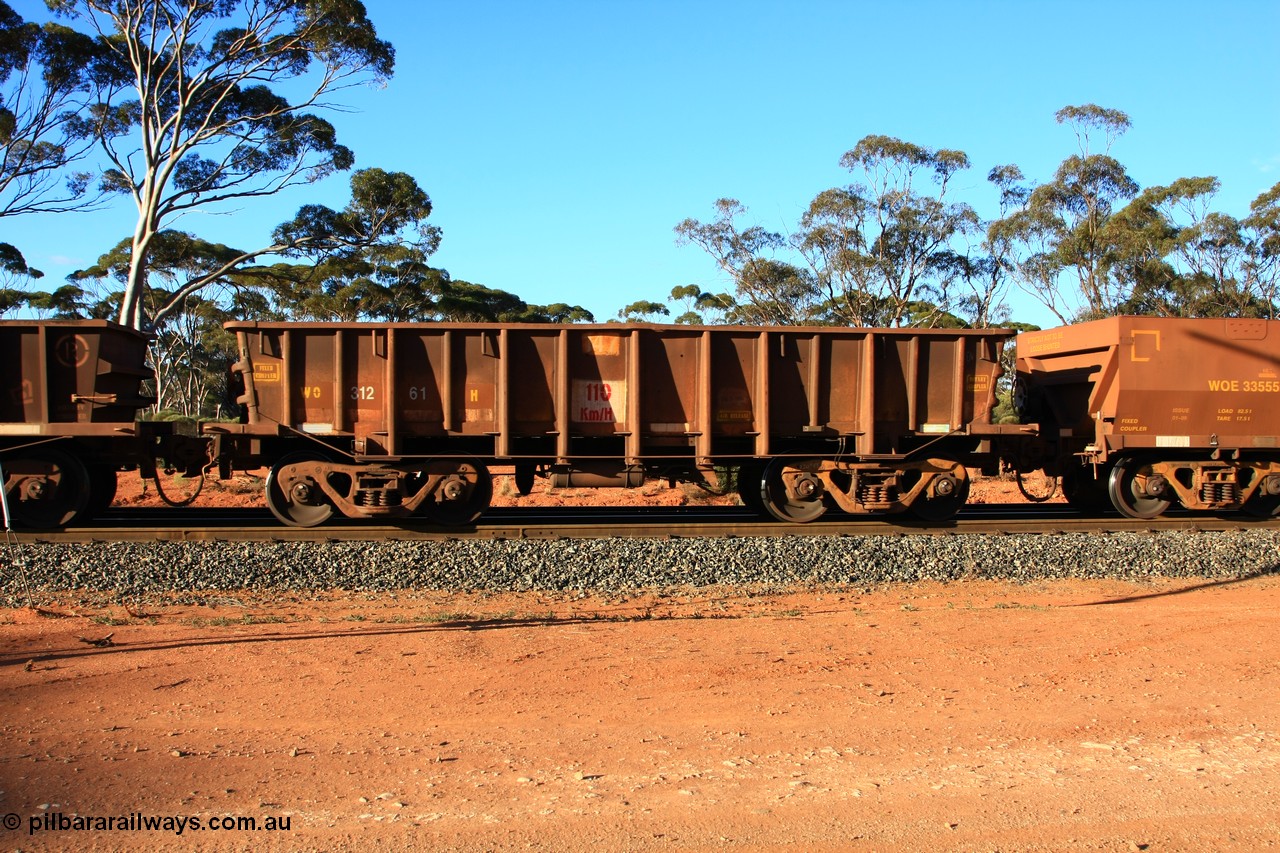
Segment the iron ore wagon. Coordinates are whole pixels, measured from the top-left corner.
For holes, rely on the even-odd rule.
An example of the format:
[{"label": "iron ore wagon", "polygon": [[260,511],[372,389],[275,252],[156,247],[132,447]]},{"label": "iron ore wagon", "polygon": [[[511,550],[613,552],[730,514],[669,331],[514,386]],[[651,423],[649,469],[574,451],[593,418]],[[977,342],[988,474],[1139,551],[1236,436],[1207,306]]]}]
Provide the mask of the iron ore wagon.
[{"label": "iron ore wagon", "polygon": [[145,476],[154,477],[157,457],[196,477],[207,460],[207,440],[193,434],[182,434],[174,422],[139,420],[138,413],[156,402],[143,394],[143,383],[154,375],[147,363],[148,336],[104,320],[90,321],[0,321],[0,465],[3,469],[6,504],[18,526],[38,528],[57,527],[87,520],[110,505],[117,489],[117,471],[140,469]]},{"label": "iron ore wagon", "polygon": [[443,524],[469,525],[490,505],[493,467],[510,468],[521,493],[543,476],[557,486],[636,487],[650,477],[737,490],[745,504],[780,520],[806,523],[832,510],[854,513],[906,513],[935,522],[951,518],[966,501],[970,470],[1042,470],[1061,477],[1069,502],[1084,510],[1110,505],[1130,517],[1155,517],[1176,504],[1195,510],[1280,514],[1280,321],[1190,320],[1121,317],[1018,336],[1015,396],[1025,424],[1000,425],[990,422],[1007,330],[948,330],[618,325],[287,323],[230,322],[240,349],[232,380],[242,413],[239,421],[186,428],[139,417],[152,402],[141,390],[149,376],[146,335],[103,321],[0,321],[0,456],[6,501],[21,527],[54,527],[86,520],[110,504],[122,469],[154,477],[159,466],[199,477],[211,469],[268,468],[267,503],[285,524],[309,527],[333,517],[424,517]]},{"label": "iron ore wagon", "polygon": [[1024,420],[1038,423],[1042,450],[1051,454],[1048,466],[1062,474],[1065,496],[1078,508],[1092,511],[1109,504],[1130,517],[1154,518],[1176,503],[1191,510],[1237,511],[1268,517],[1280,513],[1280,321],[1253,319],[1181,319],[1123,316],[1020,335],[1017,342],[1018,402]]},{"label": "iron ore wagon", "polygon": [[223,427],[222,448],[238,460],[272,465],[267,501],[280,520],[292,525],[316,525],[336,511],[351,517],[421,514],[447,524],[472,522],[490,502],[490,466],[513,465],[518,489],[526,493],[539,474],[558,486],[639,486],[647,476],[723,487],[732,475],[745,502],[785,521],[812,521],[831,505],[850,513],[910,511],[927,518],[949,518],[965,502],[968,465],[990,464],[990,417],[1006,330],[960,331],[604,325],[305,324],[231,323],[239,341],[245,423]]}]

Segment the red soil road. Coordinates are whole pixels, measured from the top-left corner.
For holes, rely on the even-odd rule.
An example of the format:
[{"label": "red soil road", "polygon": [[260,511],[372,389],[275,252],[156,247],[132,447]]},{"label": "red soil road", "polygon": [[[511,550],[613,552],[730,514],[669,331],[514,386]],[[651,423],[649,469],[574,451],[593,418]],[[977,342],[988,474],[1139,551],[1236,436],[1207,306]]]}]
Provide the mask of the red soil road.
[{"label": "red soil road", "polygon": [[[197,606],[0,611],[0,812],[19,816],[22,829],[0,833],[9,849],[554,850],[1274,850],[1280,837],[1280,667],[1276,654],[1280,576],[1262,575],[1237,581],[1075,582],[1009,586],[985,581],[773,594],[702,590],[613,598],[336,593],[317,601],[224,594]],[[290,818],[290,831],[25,835],[29,816],[135,814]]]}]

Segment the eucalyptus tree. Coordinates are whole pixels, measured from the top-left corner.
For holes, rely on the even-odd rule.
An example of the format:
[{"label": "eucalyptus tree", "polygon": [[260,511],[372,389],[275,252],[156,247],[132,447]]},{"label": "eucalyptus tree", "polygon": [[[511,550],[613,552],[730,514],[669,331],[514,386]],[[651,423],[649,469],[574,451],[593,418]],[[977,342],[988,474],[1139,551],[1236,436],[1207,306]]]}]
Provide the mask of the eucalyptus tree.
[{"label": "eucalyptus tree", "polygon": [[970,165],[967,155],[957,150],[929,148],[887,136],[864,136],[839,162],[855,176],[853,183],[819,193],[802,217],[795,243],[808,262],[825,299],[830,321],[850,326],[893,326],[930,321],[918,316],[922,304],[936,305],[940,317],[951,297],[951,284],[967,273],[954,241],[978,230],[979,219],[970,205],[949,200],[952,178]]},{"label": "eucalyptus tree", "polygon": [[1147,189],[1114,218],[1122,233],[1116,243],[1130,249],[1124,259],[1136,267],[1134,292],[1123,308],[1126,312],[1178,316],[1274,317],[1277,311],[1277,252],[1267,250],[1269,237],[1273,248],[1280,248],[1280,183],[1253,201],[1250,215],[1242,219],[1209,208],[1221,185],[1214,177],[1194,177]]},{"label": "eucalyptus tree", "polygon": [[[293,219],[275,228],[270,242],[249,251],[207,241],[188,233],[166,228],[149,236],[146,245],[147,284],[137,291],[138,302],[132,313],[120,319],[145,320],[147,328],[161,328],[170,317],[183,310],[186,299],[213,285],[229,290],[282,288],[296,307],[304,305],[308,297],[320,301],[334,293],[322,287],[327,280],[350,275],[350,267],[368,252],[402,246],[426,257],[438,247],[441,232],[425,222],[432,209],[429,197],[407,173],[389,173],[376,168],[353,172],[350,200],[341,211],[318,205],[304,205]],[[120,303],[128,304],[129,287],[136,282],[139,266],[136,240],[127,237],[94,265],[71,275],[74,280],[113,278],[121,284]],[[273,267],[249,266],[253,261],[268,255],[280,255],[290,259]],[[317,309],[316,316],[333,311]],[[358,306],[360,294],[352,296]],[[155,294],[151,282],[158,281]]]},{"label": "eucalyptus tree", "polygon": [[792,325],[815,321],[820,311],[821,293],[813,276],[808,270],[777,257],[790,249],[790,244],[781,234],[756,226],[741,228],[737,222],[748,210],[736,199],[722,198],[716,202],[716,217],[708,223],[689,218],[676,225],[677,244],[697,245],[710,255],[720,270],[730,278],[735,288],[736,306],[733,310],[735,320],[750,323]]},{"label": "eucalyptus tree", "polygon": [[1111,145],[1132,126],[1129,117],[1121,111],[1090,105],[1064,107],[1055,114],[1056,121],[1074,129],[1079,149],[1060,164],[1052,180],[1032,188],[1019,208],[988,227],[988,242],[1005,246],[1016,259],[1014,267],[1016,281],[1063,322],[1114,314],[1128,296],[1133,284],[1116,268],[1113,241],[1116,231],[1107,227],[1114,211],[1138,194],[1139,188],[1120,162],[1110,156]]},{"label": "eucalyptus tree", "polygon": [[[102,199],[91,170],[72,168],[90,151],[94,143],[73,130],[83,119],[78,115],[100,87],[114,82],[107,66],[101,62],[101,47],[93,38],[54,23],[41,25],[23,20],[7,2],[0,0],[0,217],[39,213],[66,212],[94,207]],[[0,269],[12,279],[38,277],[38,272],[28,267],[20,251],[10,244],[0,242]]]},{"label": "eucalyptus tree", "polygon": [[684,309],[674,318],[673,323],[684,325],[714,325],[726,323],[736,310],[738,304],[729,293],[713,293],[705,291],[695,283],[673,287],[666,301]]},{"label": "eucalyptus tree", "polygon": [[26,304],[28,295],[24,290],[11,287],[0,287],[0,318],[4,317],[8,313],[22,307]]},{"label": "eucalyptus tree", "polygon": [[447,271],[430,266],[429,257],[434,247],[385,242],[357,251],[331,255],[315,263],[284,262],[240,268],[229,280],[243,291],[260,293],[281,315],[302,319],[353,321],[380,319],[402,322],[433,317],[442,286],[450,279]]},{"label": "eucalyptus tree", "polygon": [[29,280],[44,277],[42,272],[29,266],[23,254],[13,245],[0,242],[0,316],[20,306],[25,302],[24,289],[17,285]]},{"label": "eucalyptus tree", "polygon": [[623,307],[617,313],[617,319],[626,322],[656,322],[659,317],[669,317],[671,311],[664,303],[648,300],[638,300]]},{"label": "eucalyptus tree", "polygon": [[67,283],[51,291],[31,292],[26,294],[24,299],[25,305],[34,311],[38,316],[56,319],[81,319],[90,313],[91,305],[84,290],[75,284]]},{"label": "eucalyptus tree", "polygon": [[1249,247],[1248,258],[1244,266],[1245,286],[1270,308],[1265,316],[1274,320],[1280,312],[1280,181],[1253,200],[1250,205],[1250,214],[1241,221],[1242,231]]},{"label": "eucalyptus tree", "polygon": [[[975,248],[970,241],[970,249],[956,258],[962,285],[951,301],[956,312],[965,318],[972,328],[1002,326],[1009,321],[1010,311],[1005,295],[1015,268],[1015,247],[1006,237],[990,232],[991,220],[982,224],[981,244]],[[1031,191],[1019,167],[1011,164],[993,167],[986,178],[999,192],[999,220],[1026,203]],[[965,234],[971,242],[974,235]]]},{"label": "eucalyptus tree", "polygon": [[429,266],[427,254],[412,247],[379,245],[357,255],[331,258],[317,265],[287,264],[245,268],[235,278],[236,284],[268,295],[269,301],[287,316],[321,320],[383,320],[396,322],[592,322],[592,314],[581,306],[558,303],[546,306],[529,304],[513,293],[452,278],[447,270]]},{"label": "eucalyptus tree", "polygon": [[[139,327],[158,321],[145,312],[151,257],[158,239],[181,216],[198,209],[226,209],[226,205],[273,195],[290,186],[309,184],[353,167],[353,152],[338,142],[334,125],[320,116],[332,94],[358,83],[386,81],[394,69],[394,48],[379,37],[360,0],[48,0],[51,9],[88,30],[105,51],[120,85],[105,88],[73,128],[82,138],[95,140],[111,165],[106,174],[107,187],[130,196],[137,210],[120,313],[120,321]],[[264,254],[341,251],[381,240],[422,215],[411,198],[386,196],[412,206],[337,224],[340,214],[308,206],[293,222],[279,228],[268,245],[247,251],[185,284],[184,297]]]}]

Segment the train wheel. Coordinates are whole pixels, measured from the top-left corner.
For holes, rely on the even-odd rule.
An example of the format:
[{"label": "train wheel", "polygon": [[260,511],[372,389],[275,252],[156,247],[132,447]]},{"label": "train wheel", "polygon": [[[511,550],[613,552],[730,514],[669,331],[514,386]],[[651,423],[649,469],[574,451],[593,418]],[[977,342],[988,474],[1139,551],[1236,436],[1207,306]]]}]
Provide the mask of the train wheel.
[{"label": "train wheel", "polygon": [[1272,475],[1265,476],[1256,493],[1240,508],[1244,513],[1257,518],[1264,518],[1280,517],[1280,475]]},{"label": "train wheel", "polygon": [[1149,465],[1134,457],[1128,457],[1117,462],[1108,479],[1108,493],[1115,508],[1124,515],[1132,518],[1147,519],[1158,517],[1170,507],[1172,501],[1163,496],[1168,493],[1168,487],[1162,476],[1153,474]]},{"label": "train wheel", "polygon": [[970,489],[970,481],[965,467],[959,463],[943,459],[933,459],[928,463],[939,469],[924,494],[917,497],[908,507],[909,511],[922,520],[930,522],[943,522],[954,518],[967,501]]},{"label": "train wheel", "polygon": [[476,460],[460,460],[450,463],[450,471],[444,474],[430,501],[423,508],[429,520],[448,526],[462,526],[475,523],[489,507],[493,492],[492,479],[486,466]]},{"label": "train wheel", "polygon": [[4,463],[6,497],[13,520],[18,526],[37,529],[51,529],[69,525],[82,514],[89,502],[90,492],[89,474],[84,465],[71,455],[56,449],[36,449],[25,456]]},{"label": "train wheel", "polygon": [[313,452],[302,451],[284,456],[271,470],[266,480],[266,498],[269,509],[284,524],[295,527],[312,527],[323,523],[334,515],[334,507],[327,500],[319,483],[309,477],[294,477],[285,475],[284,468],[296,463],[322,461],[329,461],[321,455]]},{"label": "train wheel", "polygon": [[521,496],[527,496],[532,492],[535,480],[536,469],[534,465],[530,464],[516,464],[514,471],[514,483],[517,493]]},{"label": "train wheel", "polygon": [[89,494],[87,505],[80,517],[84,520],[90,520],[98,517],[111,506],[117,491],[118,481],[117,472],[115,468],[103,465],[93,465],[87,467]]},{"label": "train wheel", "polygon": [[1256,496],[1241,506],[1242,511],[1251,516],[1262,519],[1280,517],[1280,496]]},{"label": "train wheel", "polygon": [[763,466],[754,463],[741,465],[736,473],[736,491],[745,508],[758,515],[764,516],[767,512],[763,493]]},{"label": "train wheel", "polygon": [[778,520],[791,523],[807,523],[815,520],[825,513],[824,488],[817,472],[822,463],[819,459],[795,460],[775,458],[764,470],[760,488],[761,500],[766,511]]},{"label": "train wheel", "polygon": [[1062,492],[1069,506],[1081,513],[1094,514],[1109,509],[1112,505],[1108,495],[1107,477],[1099,478],[1094,475],[1092,466],[1070,465],[1064,469],[1062,476]]}]

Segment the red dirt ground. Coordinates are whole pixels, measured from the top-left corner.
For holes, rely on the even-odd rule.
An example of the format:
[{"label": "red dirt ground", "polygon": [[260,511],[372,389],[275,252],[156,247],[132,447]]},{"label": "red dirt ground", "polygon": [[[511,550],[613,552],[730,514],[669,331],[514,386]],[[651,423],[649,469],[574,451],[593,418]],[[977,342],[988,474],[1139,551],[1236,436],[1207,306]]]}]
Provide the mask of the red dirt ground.
[{"label": "red dirt ground", "polygon": [[[1280,578],[1263,576],[1236,582],[997,584],[983,581],[771,595],[701,590],[609,599],[544,596],[332,595],[326,601],[252,600],[231,593],[200,606],[0,614],[0,672],[5,750],[0,760],[0,808],[20,824],[4,838],[10,849],[565,850],[1160,850],[1275,849],[1280,829],[1275,793],[1280,782],[1280,667],[1274,654]],[[289,818],[288,832],[213,831],[26,834],[32,817],[73,814]]]},{"label": "red dirt ground", "polygon": [[[1235,581],[1067,582],[1015,585],[982,581],[769,593],[746,590],[675,590],[628,596],[472,595],[425,592],[367,595],[335,592],[318,601],[230,592],[193,605],[0,611],[0,814],[18,828],[0,832],[8,849],[549,850],[563,851],[1160,850],[1275,849],[1280,838],[1280,669],[1275,650],[1280,577],[1266,573]],[[60,819],[134,815],[199,817],[205,829],[75,831]],[[289,820],[288,830],[208,829],[211,820],[226,817]],[[56,828],[30,836],[32,821]]]}]

